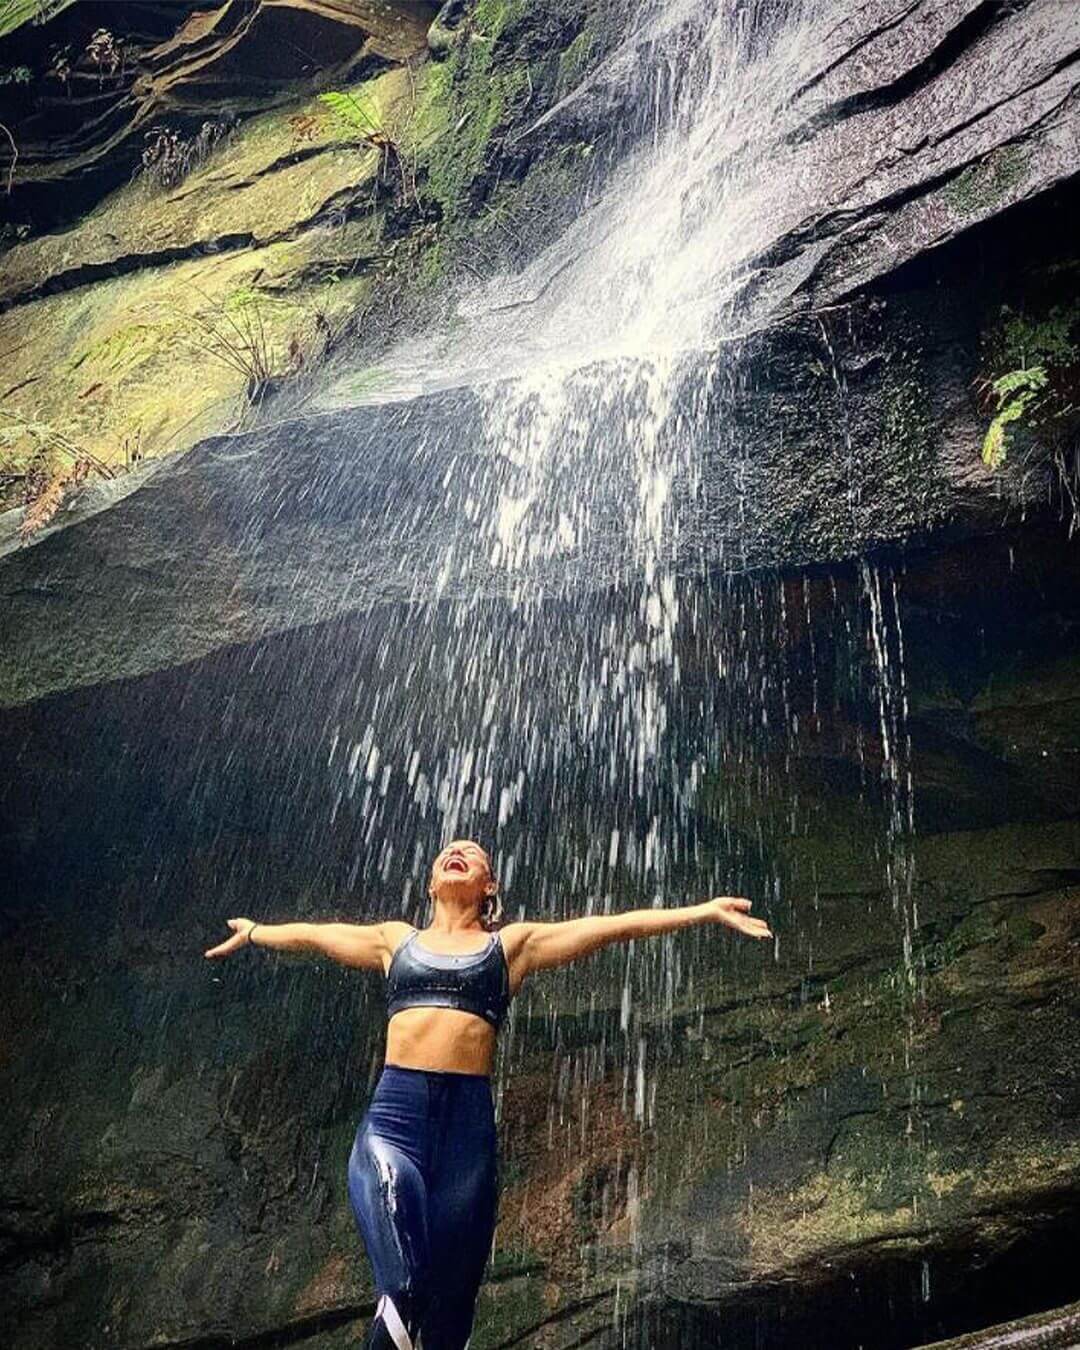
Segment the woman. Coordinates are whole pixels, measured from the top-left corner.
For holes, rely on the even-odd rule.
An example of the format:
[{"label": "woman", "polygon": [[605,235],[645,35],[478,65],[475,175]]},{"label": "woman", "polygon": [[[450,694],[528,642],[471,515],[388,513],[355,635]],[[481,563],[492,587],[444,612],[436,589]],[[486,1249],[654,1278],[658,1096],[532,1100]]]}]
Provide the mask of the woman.
[{"label": "woman", "polygon": [[219,958],[251,943],[280,950],[318,952],[346,966],[383,971],[387,978],[388,1031],[384,1066],[368,1109],[359,1126],[348,1164],[349,1199],[372,1265],[378,1302],[365,1345],[370,1350],[466,1350],[475,1302],[493,1236],[497,1201],[496,1133],[491,1083],[497,1030],[511,1000],[529,974],[574,961],[602,947],[702,923],[720,923],[754,938],[772,937],[766,922],[749,916],[750,901],[727,897],[676,909],[648,909],[555,922],[512,922],[494,932],[502,910],[489,856],[476,842],[460,840],[448,844],[434,861],[428,890],[435,909],[430,926],[420,932],[404,922],[261,924],[242,917],[228,920],[234,935],[204,954]]}]

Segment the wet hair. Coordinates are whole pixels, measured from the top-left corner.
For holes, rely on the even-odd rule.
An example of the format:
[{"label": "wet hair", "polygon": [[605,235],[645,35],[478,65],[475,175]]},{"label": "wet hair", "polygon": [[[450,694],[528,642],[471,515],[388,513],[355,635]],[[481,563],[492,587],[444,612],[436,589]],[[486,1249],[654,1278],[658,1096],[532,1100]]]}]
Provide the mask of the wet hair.
[{"label": "wet hair", "polygon": [[488,895],[483,898],[480,908],[480,919],[482,926],[490,931],[497,927],[502,920],[503,910],[501,898],[497,891],[494,895]]}]

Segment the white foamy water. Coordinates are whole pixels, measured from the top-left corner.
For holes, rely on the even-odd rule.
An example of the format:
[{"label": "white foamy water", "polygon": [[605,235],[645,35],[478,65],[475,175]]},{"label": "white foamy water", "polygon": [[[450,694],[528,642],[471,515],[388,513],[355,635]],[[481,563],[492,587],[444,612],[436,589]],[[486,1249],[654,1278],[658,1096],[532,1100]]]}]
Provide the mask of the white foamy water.
[{"label": "white foamy water", "polygon": [[[605,181],[601,197],[518,274],[500,276],[461,295],[452,342],[426,335],[398,346],[384,361],[386,379],[373,398],[394,399],[453,384],[482,385],[517,377],[549,380],[573,397],[575,378],[584,367],[625,358],[650,362],[709,347],[727,335],[732,291],[766,241],[795,216],[814,173],[812,162],[785,139],[795,123],[794,100],[820,58],[821,33],[813,22],[818,0],[781,5],[724,0],[703,17],[700,4],[651,2],[629,18],[627,37],[589,81],[621,82],[626,103],[641,123],[639,144]],[[352,400],[348,380],[319,400],[323,407],[342,406]]]}]

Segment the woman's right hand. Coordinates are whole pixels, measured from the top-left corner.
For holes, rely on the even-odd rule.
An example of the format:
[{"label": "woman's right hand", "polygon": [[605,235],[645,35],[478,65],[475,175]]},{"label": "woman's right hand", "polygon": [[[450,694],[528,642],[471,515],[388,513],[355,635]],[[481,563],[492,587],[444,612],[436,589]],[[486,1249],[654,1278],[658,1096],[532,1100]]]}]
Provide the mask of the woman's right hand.
[{"label": "woman's right hand", "polygon": [[742,897],[714,897],[707,904],[713,920],[747,936],[757,939],[770,939],[774,936],[765,921],[750,915],[751,901]]},{"label": "woman's right hand", "polygon": [[233,935],[220,944],[205,951],[205,957],[212,958],[225,956],[248,944],[250,930],[255,926],[255,921],[242,917],[227,919],[227,924],[233,930]]}]

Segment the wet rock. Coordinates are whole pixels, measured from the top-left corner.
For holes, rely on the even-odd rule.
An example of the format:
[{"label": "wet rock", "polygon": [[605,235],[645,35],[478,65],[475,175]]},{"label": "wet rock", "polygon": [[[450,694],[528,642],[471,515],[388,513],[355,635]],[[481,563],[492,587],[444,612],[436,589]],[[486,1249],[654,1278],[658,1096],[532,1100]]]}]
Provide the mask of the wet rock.
[{"label": "wet rock", "polygon": [[[829,306],[981,223],[1074,178],[1080,158],[1080,10],[1047,0],[1004,6],[967,0],[899,6],[891,0],[876,0],[832,26],[816,67],[807,71],[784,114],[787,152],[770,164],[755,236],[742,242],[741,322],[748,330],[767,325],[790,313]],[[656,37],[646,28],[638,45],[630,43],[534,123],[523,136],[594,135],[614,123],[627,135],[640,121],[638,72],[648,62]],[[692,15],[685,26],[659,39],[674,47],[694,40]],[[734,167],[754,149],[733,149]],[[784,190],[775,198],[769,189],[779,182]]]},{"label": "wet rock", "polygon": [[455,42],[455,34],[467,10],[467,0],[448,0],[440,8],[428,31],[427,40],[429,49],[436,58],[444,56]]},{"label": "wet rock", "polygon": [[[527,985],[508,1028],[500,1121],[504,1187],[495,1261],[483,1294],[476,1340],[667,1348],[754,1340],[805,1347],[825,1317],[833,1345],[894,1350],[1065,1301],[1074,1270],[1080,1154],[1075,1076],[1079,858],[1076,552],[1058,529],[910,552],[895,569],[912,737],[914,938],[910,966],[901,957],[905,914],[886,877],[881,815],[890,790],[874,705],[837,652],[866,601],[856,565],[729,582],[719,602],[697,594],[709,634],[739,614],[755,636],[727,654],[770,669],[763,725],[709,771],[699,793],[688,895],[715,853],[728,858],[754,840],[779,883],[768,909],[782,940],[775,956],[702,931],[680,934],[624,1010],[625,952]],[[366,843],[363,795],[348,796],[347,747],[374,718],[403,738],[433,709],[427,754],[446,755],[459,731],[438,715],[453,616],[445,610],[420,627],[404,602],[222,648],[187,665],[41,699],[0,714],[0,861],[6,881],[0,963],[10,994],[0,1012],[13,1105],[0,1148],[4,1168],[2,1306],[19,1312],[8,1342],[20,1350],[92,1335],[107,1321],[122,1344],[304,1335],[326,1350],[346,1344],[373,1303],[344,1188],[344,1161],[380,1060],[383,1011],[378,980],[324,964],[260,958],[209,967],[200,950],[228,913],[358,920],[397,907],[422,825],[399,773],[388,788],[385,828]],[[674,715],[689,726],[726,715],[714,650],[686,638]],[[518,642],[558,637],[556,663],[578,670],[581,644],[620,613],[615,595],[587,612],[548,610]],[[553,822],[569,868],[592,823],[588,775],[572,817]],[[489,726],[513,779],[521,751],[509,699]],[[562,692],[538,678],[537,726],[566,721]],[[417,669],[421,687],[390,686],[376,674],[385,651]],[[515,894],[531,906],[546,857],[515,878]],[[1008,707],[1025,709],[1022,741],[991,720]],[[374,880],[386,837],[398,845],[385,879]],[[670,971],[670,1001],[647,994],[659,970]],[[500,634],[505,616],[493,602],[482,616]],[[406,759],[384,739],[389,764]]]},{"label": "wet rock", "polygon": [[[251,60],[263,82],[241,109],[246,116],[270,102],[281,109],[246,122],[180,182],[157,194],[125,188],[73,229],[20,243],[6,251],[0,293],[0,341],[13,355],[6,397],[13,417],[57,432],[112,465],[185,449],[204,436],[252,421],[244,394],[282,389],[302,369],[298,392],[350,316],[392,312],[397,300],[384,279],[411,250],[436,267],[444,244],[432,243],[433,224],[391,218],[396,198],[409,195],[375,149],[333,121],[312,94],[314,75],[277,70],[263,60],[258,24],[317,22],[395,58],[414,51],[422,5],[383,12],[264,5],[192,14],[153,49],[163,70],[203,49],[217,97],[232,63]],[[1060,215],[1072,208],[1065,187],[1077,163],[1072,87],[1076,22],[1053,4],[869,7],[831,29],[821,60],[793,93],[786,148],[769,177],[789,186],[761,212],[762,227],[745,241],[738,325],[762,332],[806,311],[825,338],[843,321],[833,306],[870,286],[903,288],[903,263],[940,253],[948,240],[1031,199],[1038,216],[1014,225],[1027,238],[1045,229],[1055,200]],[[565,171],[563,150],[612,147],[611,126],[631,145],[641,128],[624,107],[642,51],[631,42],[583,62],[568,60],[577,43],[592,53],[595,34],[566,20],[558,60],[538,46],[549,37],[544,14],[530,15],[520,38],[500,33],[499,76],[536,64],[535,96],[511,101],[510,121],[469,188],[481,197],[500,181],[533,183],[523,213],[541,233],[564,219],[545,197],[573,197],[581,177]],[[974,412],[972,350],[963,373],[934,360],[928,416],[907,417],[896,475],[928,423],[943,433],[939,457],[962,505],[978,514],[1001,489],[1012,504],[1056,492],[1043,464],[1025,483],[1015,464],[1002,481],[988,477],[972,449],[987,428]],[[375,101],[380,129],[413,158],[429,141],[457,135],[457,121],[430,123],[424,70],[357,81],[372,64],[352,62],[319,70],[323,84],[335,74],[358,99]],[[807,458],[822,467],[786,493],[788,519],[801,535],[837,527],[808,521],[838,488],[834,457]],[[845,416],[828,381],[849,379],[808,337],[800,353],[825,371],[821,392],[834,420]],[[923,475],[920,522],[950,513],[953,502]],[[239,355],[225,350],[232,305],[248,303]],[[476,236],[464,259],[498,255],[493,236],[519,232],[510,206],[512,228]],[[782,556],[825,556],[833,545],[793,541]],[[895,520],[863,521],[867,539],[896,537]],[[78,74],[105,97],[112,85],[96,67]],[[870,483],[859,500],[864,510],[890,496]],[[23,437],[13,457],[18,471],[37,443]],[[105,159],[119,165],[128,143],[122,135]],[[443,26],[462,23],[462,8],[444,7]],[[450,209],[442,199],[424,204],[427,217]],[[488,117],[468,107],[465,128]],[[34,174],[31,141],[20,163]],[[77,6],[52,21],[76,23]],[[526,126],[534,107],[556,105]],[[565,267],[566,257],[553,250],[552,269]],[[578,169],[603,157],[581,153]],[[566,67],[574,90],[561,98]],[[451,228],[469,238],[465,218]],[[937,283],[953,264],[938,263]]]},{"label": "wet rock", "polygon": [[[4,467],[19,467],[54,432],[114,469],[186,449],[199,439],[252,418],[274,384],[291,381],[294,392],[304,387],[336,335],[365,303],[387,248],[380,239],[382,212],[400,184],[386,181],[381,152],[315,97],[286,112],[254,116],[227,141],[193,162],[181,181],[170,188],[146,176],[120,190],[76,228],[14,246],[5,256],[1,289],[9,306],[0,316],[0,342],[19,352],[19,363],[5,372]],[[398,135],[412,113],[412,81],[397,67],[346,89],[387,134]]]},{"label": "wet rock", "polygon": [[1028,1318],[1015,1320],[984,1331],[938,1343],[924,1350],[1069,1350],[1080,1337],[1080,1304],[1073,1304],[1049,1313],[1040,1313]]},{"label": "wet rock", "polygon": [[[519,490],[526,470],[491,453],[484,436],[484,403],[465,388],[288,421],[238,438],[206,441],[182,460],[169,464],[115,509],[68,529],[54,528],[30,548],[18,548],[18,512],[0,522],[4,641],[0,659],[2,703],[20,702],[77,682],[89,684],[202,656],[217,646],[411,597],[506,591],[516,575],[492,557],[492,540],[466,523],[471,496]],[[972,397],[984,327],[997,316],[1002,296],[985,285],[978,265],[965,282],[956,259],[942,258],[952,285],[944,299],[937,272],[913,279],[911,289],[852,308],[833,320],[797,321],[689,364],[661,436],[691,437],[702,483],[684,503],[678,566],[711,565],[726,571],[819,563],[874,549],[908,547],[937,536],[962,537],[998,529],[1017,514],[1069,519],[1069,498],[1052,457],[1027,454],[995,473],[977,455],[985,424]],[[604,456],[606,490],[582,548],[554,548],[530,565],[531,585],[594,592],[632,564],[632,523],[640,506],[632,452],[607,423],[588,454]],[[557,507],[576,472],[572,458],[553,466],[555,514],[535,524],[544,537],[558,538]],[[160,392],[151,379],[146,397],[191,399],[190,417],[198,405],[184,375]],[[40,603],[47,595],[55,621],[46,635],[39,628]],[[223,260],[211,269],[226,279],[234,274]],[[79,520],[77,508],[54,526]],[[674,494],[692,491],[677,479]],[[452,553],[453,576],[442,576]]]},{"label": "wet rock", "polygon": [[[221,6],[120,4],[109,7],[110,30],[102,30],[102,15],[83,5],[53,10],[48,22],[22,25],[4,38],[6,63],[29,71],[30,84],[0,88],[0,107],[19,147],[8,204],[11,220],[57,224],[88,208],[135,170],[145,149],[147,132],[162,123],[187,140],[206,122],[258,112],[319,89],[350,82],[420,52],[434,6],[415,0],[353,4],[343,0],[259,0],[255,5],[229,0]],[[109,46],[104,53],[93,45],[95,31],[108,32]]]}]

